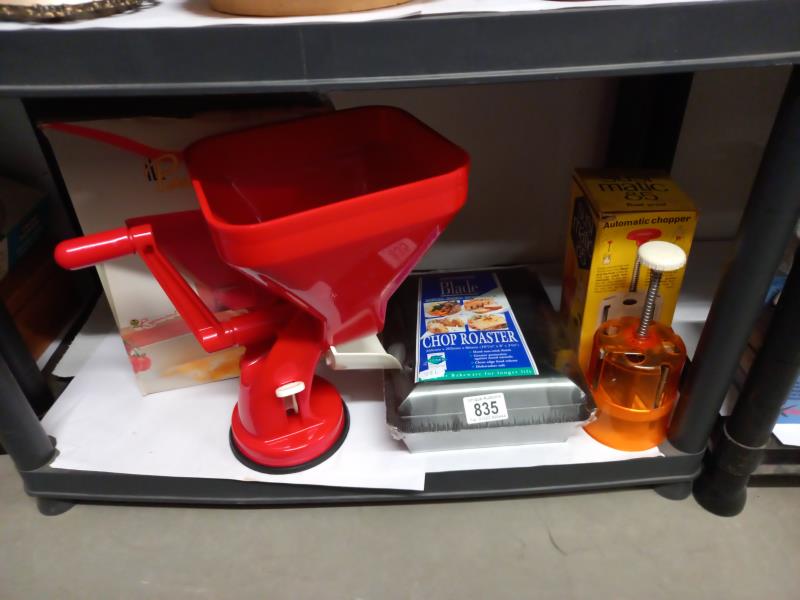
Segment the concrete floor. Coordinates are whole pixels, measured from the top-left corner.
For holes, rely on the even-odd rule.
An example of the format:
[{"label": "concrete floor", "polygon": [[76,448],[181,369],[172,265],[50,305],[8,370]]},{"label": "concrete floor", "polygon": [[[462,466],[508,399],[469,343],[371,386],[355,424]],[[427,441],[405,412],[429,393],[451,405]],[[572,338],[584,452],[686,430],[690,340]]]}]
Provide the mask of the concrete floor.
[{"label": "concrete floor", "polygon": [[113,506],[79,506],[58,517],[40,517],[32,500],[26,496],[7,456],[0,457],[0,599],[32,599],[235,598],[282,599],[504,598],[571,599],[739,599],[797,597],[800,575],[800,488],[754,488],[745,512],[732,520],[707,515],[691,500],[670,503],[648,489],[493,501],[301,509],[208,509]]}]

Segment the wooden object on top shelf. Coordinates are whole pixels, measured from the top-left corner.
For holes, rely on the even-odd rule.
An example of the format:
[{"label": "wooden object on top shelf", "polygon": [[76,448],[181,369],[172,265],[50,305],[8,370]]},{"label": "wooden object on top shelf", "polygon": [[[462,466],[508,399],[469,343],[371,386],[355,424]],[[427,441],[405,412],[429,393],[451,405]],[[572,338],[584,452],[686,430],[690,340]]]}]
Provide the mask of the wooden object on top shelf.
[{"label": "wooden object on top shelf", "polygon": [[334,14],[363,11],[403,4],[410,0],[211,0],[211,7],[215,10],[226,13],[241,15],[281,17],[292,16],[304,16]]}]

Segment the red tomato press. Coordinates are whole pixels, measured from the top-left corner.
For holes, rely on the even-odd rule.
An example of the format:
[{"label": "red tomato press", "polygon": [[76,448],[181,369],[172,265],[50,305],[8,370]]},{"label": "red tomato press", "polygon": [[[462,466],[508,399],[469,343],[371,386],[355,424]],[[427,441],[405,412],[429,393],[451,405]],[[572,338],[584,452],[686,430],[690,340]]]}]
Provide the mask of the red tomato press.
[{"label": "red tomato press", "polygon": [[[61,242],[55,257],[64,268],[77,269],[133,253],[140,256],[202,345],[209,352],[237,345],[244,346],[238,403],[233,412],[230,441],[237,458],[256,470],[284,473],[305,469],[326,459],[342,444],[348,428],[348,412],[336,388],[314,373],[320,357],[329,347],[379,332],[383,328],[387,300],[465,202],[467,187],[468,155],[405,112],[390,108],[370,106],[207,138],[194,143],[182,153],[202,210],[129,220],[126,227]],[[184,257],[177,263],[202,262],[195,270],[219,271],[249,283],[252,293],[240,293],[246,286],[232,286],[250,310],[221,323],[171,262],[172,253],[163,251],[168,244]],[[217,253],[193,251],[203,235],[193,235],[201,213]],[[181,219],[195,226],[180,227]]]}]

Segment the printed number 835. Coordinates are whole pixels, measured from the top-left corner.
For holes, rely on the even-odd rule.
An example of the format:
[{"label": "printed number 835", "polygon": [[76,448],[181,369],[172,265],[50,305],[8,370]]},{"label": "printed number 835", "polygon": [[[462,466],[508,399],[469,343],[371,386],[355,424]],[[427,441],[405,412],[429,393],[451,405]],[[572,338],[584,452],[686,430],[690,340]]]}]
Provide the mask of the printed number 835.
[{"label": "printed number 835", "polygon": [[473,406],[473,410],[476,417],[495,415],[499,414],[499,408],[496,399],[488,402],[486,401],[475,403]]}]

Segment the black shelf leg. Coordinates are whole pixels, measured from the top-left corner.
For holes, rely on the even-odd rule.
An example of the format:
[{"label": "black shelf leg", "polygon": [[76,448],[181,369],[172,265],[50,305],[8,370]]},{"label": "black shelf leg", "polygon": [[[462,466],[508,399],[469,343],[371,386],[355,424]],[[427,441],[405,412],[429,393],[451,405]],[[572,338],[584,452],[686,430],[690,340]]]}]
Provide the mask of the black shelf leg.
[{"label": "black shelf leg", "polygon": [[669,439],[676,448],[686,453],[698,453],[704,450],[718,417],[718,413],[756,320],[761,311],[768,287],[800,215],[800,85],[800,68],[794,67],[748,202],[741,221],[736,252],[719,285],[697,348],[692,366],[684,380],[679,401],[670,426]]},{"label": "black shelf leg", "polygon": [[682,482],[678,483],[667,484],[654,487],[654,491],[661,497],[671,500],[683,500],[689,497],[692,492],[692,482]]},{"label": "black shelf leg", "polygon": [[695,484],[694,495],[698,502],[710,512],[723,516],[734,516],[742,511],[746,502],[746,487],[751,475],[761,462],[773,428],[780,414],[781,408],[800,372],[800,251],[798,251],[762,347],[755,359],[733,412],[724,424],[722,434],[709,456],[707,467]]},{"label": "black shelf leg", "polygon": [[619,80],[616,107],[609,136],[606,165],[613,168],[641,168],[671,171],[694,75],[690,73],[669,74],[626,77]]},{"label": "black shelf leg", "polygon": [[57,516],[69,510],[74,507],[75,503],[64,500],[39,497],[36,499],[37,507],[41,514],[45,516]]},{"label": "black shelf leg", "polygon": [[[24,395],[2,353],[0,355],[0,441],[14,462],[19,471],[33,470],[41,467],[50,461],[55,451],[54,445],[43,428],[33,409]],[[7,332],[0,329],[0,336],[4,336]]]}]

